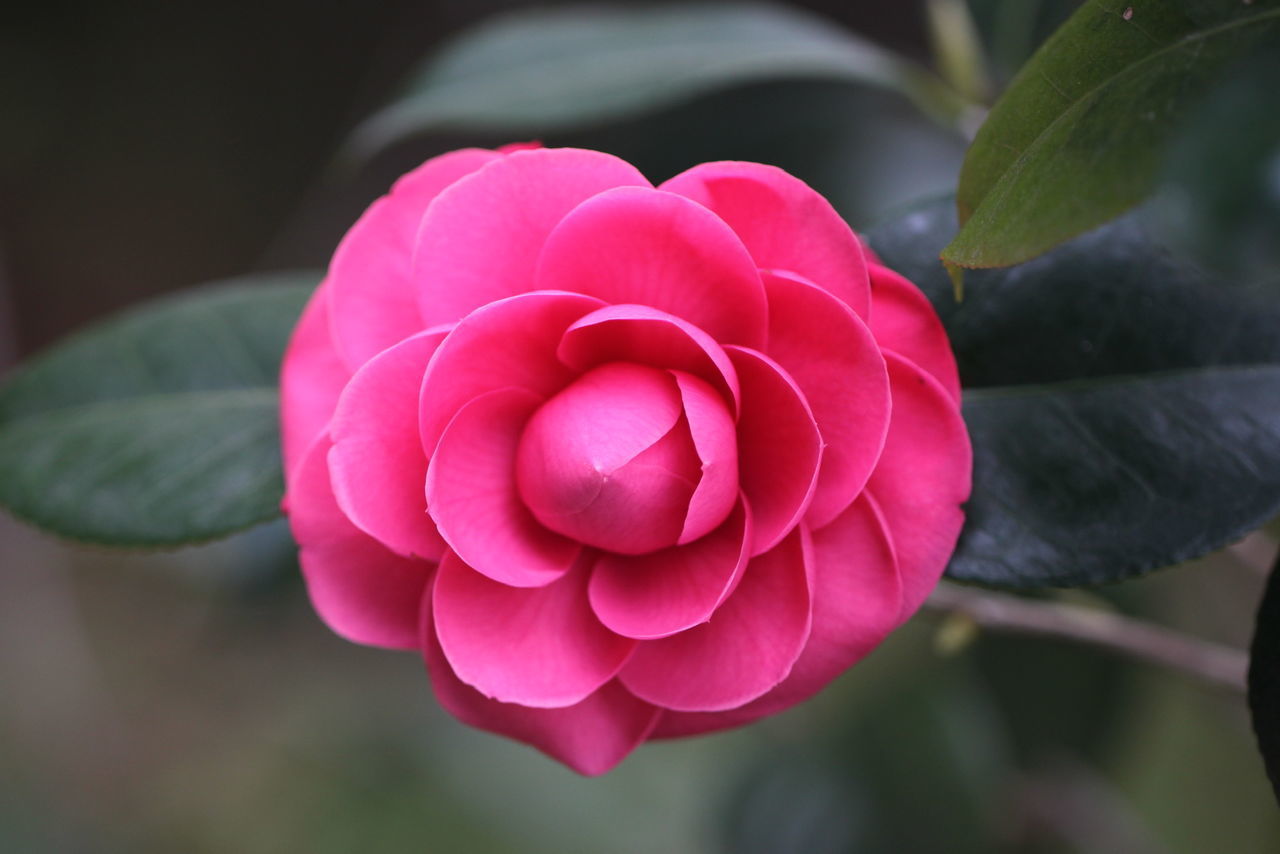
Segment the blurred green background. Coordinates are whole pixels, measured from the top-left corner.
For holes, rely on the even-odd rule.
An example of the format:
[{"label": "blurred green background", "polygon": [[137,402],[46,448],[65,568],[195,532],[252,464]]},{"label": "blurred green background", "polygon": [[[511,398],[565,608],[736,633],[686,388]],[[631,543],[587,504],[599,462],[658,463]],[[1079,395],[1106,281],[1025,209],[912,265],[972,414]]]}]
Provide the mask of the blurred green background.
[{"label": "blurred green background", "polygon": [[[938,618],[922,614],[814,702],[744,731],[646,746],[607,777],[586,781],[524,746],[464,728],[436,708],[418,659],[343,643],[313,617],[297,579],[289,536],[279,522],[212,546],[165,554],[116,553],[66,546],[0,517],[0,851],[31,852],[790,852],[1136,852],[1263,854],[1280,850],[1280,817],[1253,746],[1243,699],[1065,643],[987,634],[950,656],[937,652]],[[161,292],[248,270],[323,265],[341,232],[393,177],[427,156],[461,145],[509,142],[498,131],[436,133],[392,147],[358,172],[330,167],[342,142],[433,46],[489,15],[534,4],[488,0],[226,3],[211,7],[127,0],[110,4],[21,4],[0,34],[0,359],[5,366],[95,317]],[[966,142],[960,131],[941,128],[895,94],[828,81],[759,81],[631,117],[535,135],[547,143],[597,147],[630,159],[657,181],[705,159],[736,158],[775,162],[816,185],[860,228],[913,198],[952,190]],[[1099,603],[1242,648],[1277,540],[1264,532],[1217,556],[1088,595]],[[994,90],[1076,4],[1046,0],[972,0]],[[932,66],[925,2],[816,3],[790,4]]]}]

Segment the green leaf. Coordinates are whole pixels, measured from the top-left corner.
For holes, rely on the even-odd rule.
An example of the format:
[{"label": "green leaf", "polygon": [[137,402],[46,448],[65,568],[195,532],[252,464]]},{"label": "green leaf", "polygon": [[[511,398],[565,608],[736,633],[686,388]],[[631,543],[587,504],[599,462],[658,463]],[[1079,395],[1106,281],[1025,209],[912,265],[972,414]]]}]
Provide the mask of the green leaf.
[{"label": "green leaf", "polygon": [[83,541],[119,546],[169,546],[211,539],[278,516],[283,488],[279,450],[276,384],[281,357],[288,335],[320,274],[298,272],[234,280],[156,301],[104,322],[64,342],[18,369],[0,388],[0,504],[19,517],[59,535]]},{"label": "green leaf", "polygon": [[362,161],[404,138],[432,132],[465,130],[531,135],[584,127],[685,102],[701,95],[749,83],[783,79],[837,80],[886,88],[903,93],[928,112],[950,123],[964,107],[963,101],[935,76],[913,63],[818,18],[790,9],[760,4],[705,3],[644,7],[581,6],[521,12],[492,19],[459,37],[413,74],[401,97],[358,126],[344,153],[347,160]]},{"label": "green leaf", "polygon": [[1024,66],[981,127],[968,153],[960,176],[957,204],[963,228],[941,254],[948,263],[968,268],[997,267],[1019,263],[1114,217],[1141,201],[1154,187],[1169,138],[1186,113],[1225,66],[1262,39],[1280,34],[1280,0],[1127,0],[1089,0]]},{"label": "green leaf", "polygon": [[943,198],[871,231],[870,240],[884,261],[916,282],[931,297],[951,336],[965,389],[964,413],[975,448],[974,490],[959,547],[947,572],[953,578],[1009,587],[1074,586],[1117,581],[1203,554],[1235,540],[1280,510],[1280,304],[1244,297],[1182,263],[1150,240],[1135,219],[1125,218],[1016,268],[967,274],[965,302],[957,304],[936,251],[956,230],[953,207]]},{"label": "green leaf", "polygon": [[1248,676],[1248,698],[1254,729],[1267,772],[1278,799],[1280,799],[1280,560],[1278,560],[1267,585],[1257,616],[1255,632],[1250,652],[1250,666]]}]

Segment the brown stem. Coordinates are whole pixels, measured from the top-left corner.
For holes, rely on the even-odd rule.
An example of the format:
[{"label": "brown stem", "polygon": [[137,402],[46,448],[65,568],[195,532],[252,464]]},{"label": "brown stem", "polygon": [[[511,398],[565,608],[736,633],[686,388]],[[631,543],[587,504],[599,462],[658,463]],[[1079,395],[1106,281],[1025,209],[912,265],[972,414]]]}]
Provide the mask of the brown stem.
[{"label": "brown stem", "polygon": [[1244,692],[1248,658],[1243,651],[1185,635],[1126,616],[1075,605],[1031,599],[943,582],[925,603],[930,609],[964,615],[980,626],[995,630],[1068,639],[1108,649],[1136,660],[1160,665],[1237,692]]}]

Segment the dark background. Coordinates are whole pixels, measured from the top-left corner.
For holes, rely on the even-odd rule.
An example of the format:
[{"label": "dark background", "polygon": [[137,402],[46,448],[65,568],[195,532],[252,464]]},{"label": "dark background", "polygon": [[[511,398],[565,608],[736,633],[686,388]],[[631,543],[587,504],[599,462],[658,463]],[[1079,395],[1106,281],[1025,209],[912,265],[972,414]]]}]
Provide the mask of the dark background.
[{"label": "dark background", "polygon": [[[548,5],[510,0],[368,0],[328,3],[277,0],[209,4],[116,0],[106,3],[24,3],[7,9],[0,37],[0,273],[11,315],[0,336],[8,356],[28,353],[93,317],[159,292],[256,269],[301,264],[321,267],[337,234],[380,189],[369,185],[317,188],[322,174],[349,128],[392,95],[404,74],[436,43],[493,12]],[[920,0],[897,2],[811,2],[790,4],[822,13],[880,42],[922,59],[928,53]]]}]

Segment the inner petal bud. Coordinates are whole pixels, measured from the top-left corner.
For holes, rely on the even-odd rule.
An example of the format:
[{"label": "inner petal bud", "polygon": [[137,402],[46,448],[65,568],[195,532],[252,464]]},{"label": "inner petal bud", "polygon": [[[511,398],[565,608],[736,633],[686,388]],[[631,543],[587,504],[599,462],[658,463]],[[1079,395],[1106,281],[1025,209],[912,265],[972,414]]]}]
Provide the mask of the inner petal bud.
[{"label": "inner petal bud", "polygon": [[672,546],[680,539],[691,499],[701,478],[702,465],[690,432],[677,382],[669,371],[630,363],[608,363],[586,373],[541,406],[526,425],[517,451],[516,477],[519,494],[534,516],[547,528],[588,545],[623,554],[641,554]]}]

